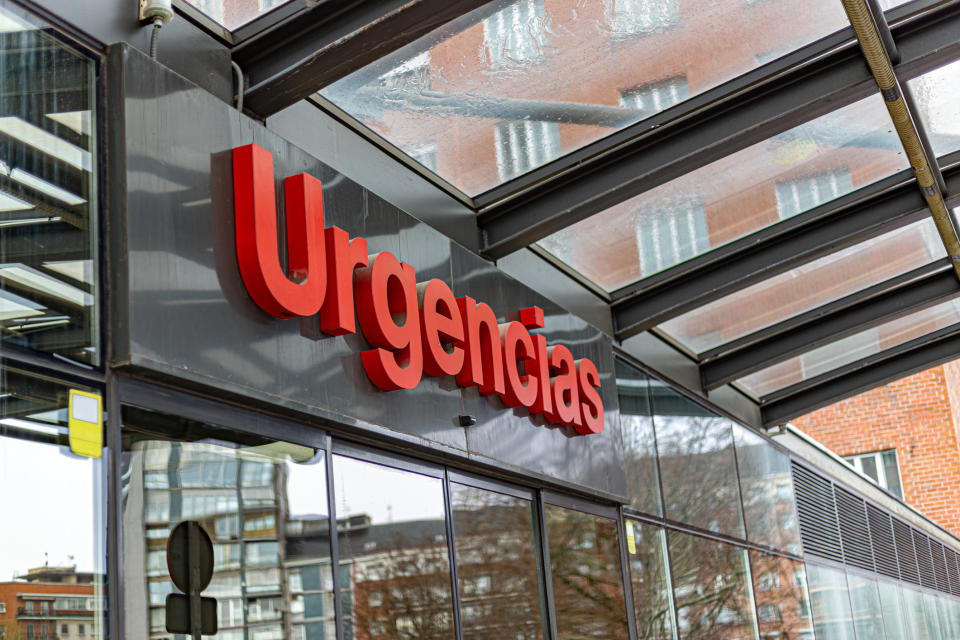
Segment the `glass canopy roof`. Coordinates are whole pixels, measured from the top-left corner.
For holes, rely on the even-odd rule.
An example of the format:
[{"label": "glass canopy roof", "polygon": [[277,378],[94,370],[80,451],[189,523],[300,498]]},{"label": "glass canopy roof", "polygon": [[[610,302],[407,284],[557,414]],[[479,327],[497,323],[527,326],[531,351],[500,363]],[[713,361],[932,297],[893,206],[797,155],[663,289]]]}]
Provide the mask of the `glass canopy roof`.
[{"label": "glass canopy roof", "polygon": [[319,94],[469,196],[476,195],[699,94],[849,25],[839,0],[609,0],[602,2],[539,0],[497,0],[433,32],[397,52],[323,89]]},{"label": "glass canopy roof", "polygon": [[281,6],[289,4],[295,0],[183,0],[188,4],[197,9],[222,26],[231,31],[243,26]]},{"label": "glass canopy roof", "polygon": [[944,66],[917,78],[908,83],[918,104],[920,115],[926,126],[934,152],[938,157],[960,149],[960,60]]}]

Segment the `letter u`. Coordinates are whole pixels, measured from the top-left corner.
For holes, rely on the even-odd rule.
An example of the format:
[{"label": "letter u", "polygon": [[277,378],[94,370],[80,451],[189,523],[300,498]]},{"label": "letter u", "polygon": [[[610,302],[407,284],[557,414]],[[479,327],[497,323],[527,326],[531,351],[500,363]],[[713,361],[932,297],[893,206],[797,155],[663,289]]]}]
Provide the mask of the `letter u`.
[{"label": "letter u", "polygon": [[266,312],[278,318],[311,316],[319,312],[324,301],[327,280],[324,236],[324,219],[321,181],[305,173],[285,178],[286,228],[289,277],[280,264],[277,217],[272,154],[254,143],[233,149],[234,204],[237,259],[241,275],[248,292],[255,303]]}]

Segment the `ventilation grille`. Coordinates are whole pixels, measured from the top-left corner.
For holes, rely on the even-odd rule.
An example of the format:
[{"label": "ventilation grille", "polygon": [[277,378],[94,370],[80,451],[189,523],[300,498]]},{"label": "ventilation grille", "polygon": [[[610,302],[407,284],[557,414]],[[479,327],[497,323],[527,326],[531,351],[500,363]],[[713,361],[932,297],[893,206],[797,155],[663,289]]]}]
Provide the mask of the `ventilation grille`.
[{"label": "ventilation grille", "polygon": [[867,504],[867,511],[872,549],[877,573],[899,580],[899,572],[897,560],[897,556],[890,515],[872,505]]},{"label": "ventilation grille", "polygon": [[836,503],[841,535],[843,557],[846,564],[870,571],[875,569],[873,559],[865,501],[840,487],[835,487]]},{"label": "ventilation grille", "polygon": [[945,555],[945,550],[942,544],[930,539],[929,543],[933,559],[934,570],[937,584],[937,589],[943,592],[950,593],[950,586]]},{"label": "ventilation grille", "polygon": [[899,520],[894,518],[893,523],[894,534],[901,580],[916,584],[920,584],[920,580],[918,572],[911,527],[905,523]]},{"label": "ventilation grille", "polygon": [[920,574],[920,579],[922,586],[934,589],[937,588],[935,571],[928,537],[914,529],[913,534],[918,566]]},{"label": "ventilation grille", "polygon": [[945,548],[946,564],[950,585],[950,590],[953,595],[960,597],[960,558],[956,552],[949,548]]},{"label": "ventilation grille", "polygon": [[844,562],[834,500],[833,487],[831,482],[794,463],[793,472],[799,523],[803,546],[806,553],[816,555],[839,562]]}]

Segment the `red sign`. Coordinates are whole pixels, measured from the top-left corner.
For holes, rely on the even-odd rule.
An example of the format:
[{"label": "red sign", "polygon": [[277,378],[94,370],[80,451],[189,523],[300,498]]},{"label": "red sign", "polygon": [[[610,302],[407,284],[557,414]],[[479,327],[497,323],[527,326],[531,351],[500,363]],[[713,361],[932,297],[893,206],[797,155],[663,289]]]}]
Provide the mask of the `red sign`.
[{"label": "red sign", "polygon": [[545,327],[543,310],[535,306],[518,311],[518,320],[499,324],[491,307],[468,297],[455,298],[449,286],[438,278],[418,283],[414,268],[386,251],[368,255],[366,241],[336,227],[325,228],[321,181],[305,173],[284,179],[288,265],[286,272],[280,262],[272,154],[253,143],[233,150],[236,245],[239,269],[249,295],[262,310],[278,318],[320,316],[321,331],[333,336],[356,333],[355,317],[371,349],[361,353],[362,366],[373,384],[385,391],[416,388],[424,374],[432,376],[454,375],[459,386],[478,386],[481,394],[499,396],[508,407],[524,407],[553,423],[574,427],[579,434],[601,433],[604,419],[598,369],[590,359],[575,360],[569,349],[561,345],[547,347],[545,337],[527,330]]}]

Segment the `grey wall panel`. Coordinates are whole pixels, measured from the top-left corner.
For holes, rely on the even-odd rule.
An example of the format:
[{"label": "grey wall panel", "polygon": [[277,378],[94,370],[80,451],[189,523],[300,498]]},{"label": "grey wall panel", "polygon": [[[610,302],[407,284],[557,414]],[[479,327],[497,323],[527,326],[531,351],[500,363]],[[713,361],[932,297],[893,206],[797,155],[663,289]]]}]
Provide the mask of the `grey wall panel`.
[{"label": "grey wall panel", "polygon": [[[351,181],[282,138],[134,50],[125,48],[113,55],[123,56],[126,174],[126,200],[121,199],[127,254],[113,263],[125,268],[129,300],[117,295],[116,321],[129,328],[129,339],[120,331],[115,352],[140,372],[224,392],[319,417],[323,425],[341,430],[358,428],[514,470],[522,470],[618,498],[625,494],[611,340],[583,321],[568,314],[438,232]],[[231,148],[253,141],[273,153],[279,196],[282,177],[305,171],[323,181],[326,223],[367,239],[370,254],[385,249],[416,268],[419,281],[438,277],[457,292],[488,303],[500,314],[538,303],[548,311],[548,341],[567,344],[577,357],[592,358],[602,374],[607,428],[603,434],[580,437],[540,425],[494,401],[461,391],[451,378],[425,378],[415,390],[386,393],[374,387],[362,369],[359,354],[370,347],[359,334],[333,338],[319,332],[315,319],[277,320],[257,309],[246,293],[235,261]],[[481,423],[465,430],[457,421],[465,406]]]}]

